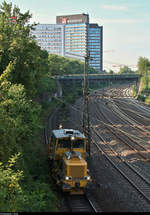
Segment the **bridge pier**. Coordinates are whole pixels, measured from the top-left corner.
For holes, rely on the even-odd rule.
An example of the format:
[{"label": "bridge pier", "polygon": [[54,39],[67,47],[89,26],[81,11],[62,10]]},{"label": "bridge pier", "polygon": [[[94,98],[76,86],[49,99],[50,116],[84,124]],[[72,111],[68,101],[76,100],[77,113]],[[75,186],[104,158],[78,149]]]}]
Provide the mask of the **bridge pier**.
[{"label": "bridge pier", "polygon": [[62,86],[59,80],[57,79],[56,78],[57,90],[57,95],[58,97],[62,97],[63,95]]}]

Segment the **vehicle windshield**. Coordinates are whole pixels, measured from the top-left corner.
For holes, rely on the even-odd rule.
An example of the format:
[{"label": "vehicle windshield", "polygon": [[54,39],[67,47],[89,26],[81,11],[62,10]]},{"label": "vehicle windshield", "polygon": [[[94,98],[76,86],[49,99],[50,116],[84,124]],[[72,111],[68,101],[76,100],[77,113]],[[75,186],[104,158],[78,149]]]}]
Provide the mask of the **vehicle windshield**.
[{"label": "vehicle windshield", "polygon": [[79,139],[71,140],[70,138],[68,139],[59,139],[58,142],[58,148],[71,148],[69,149],[74,148],[84,148],[84,140],[83,139]]},{"label": "vehicle windshield", "polygon": [[69,139],[59,139],[58,142],[58,148],[71,148],[71,140]]},{"label": "vehicle windshield", "polygon": [[84,148],[84,140],[82,139],[76,139],[72,141],[72,148]]}]

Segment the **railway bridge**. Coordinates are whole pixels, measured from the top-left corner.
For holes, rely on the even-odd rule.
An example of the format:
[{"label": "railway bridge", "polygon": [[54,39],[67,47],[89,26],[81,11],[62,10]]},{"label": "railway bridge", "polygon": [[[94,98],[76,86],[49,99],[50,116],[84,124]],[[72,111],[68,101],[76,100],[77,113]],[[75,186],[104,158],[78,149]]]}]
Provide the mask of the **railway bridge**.
[{"label": "railway bridge", "polygon": [[[131,83],[135,83],[135,84],[138,89],[139,78],[140,80],[140,75],[138,74],[121,74],[123,75],[117,74],[113,75],[97,74],[89,74],[85,77],[87,77],[87,81],[89,86],[89,88],[93,86],[100,87],[111,86],[112,84]],[[72,75],[55,76],[56,82],[57,82],[58,96],[62,97],[63,87],[67,85],[71,87],[72,86],[75,84],[82,86],[84,78],[84,74],[70,74]]]}]

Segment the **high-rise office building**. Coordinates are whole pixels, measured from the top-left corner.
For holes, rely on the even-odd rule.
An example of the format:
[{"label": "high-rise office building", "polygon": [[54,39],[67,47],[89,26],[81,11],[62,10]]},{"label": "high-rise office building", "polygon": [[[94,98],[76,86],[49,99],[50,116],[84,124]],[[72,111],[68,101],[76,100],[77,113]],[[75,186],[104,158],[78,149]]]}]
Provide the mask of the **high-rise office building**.
[{"label": "high-rise office building", "polygon": [[64,56],[64,25],[50,24],[40,24],[33,27],[36,29],[31,31],[31,34],[35,36],[38,44],[41,48],[48,51],[48,53],[52,54],[56,54],[59,55]]},{"label": "high-rise office building", "polygon": [[77,58],[83,61],[87,51],[89,52],[90,56],[89,65],[94,68],[101,72],[103,69],[103,27],[96,24],[89,24],[89,14],[76,14],[75,15],[57,16],[56,19],[56,24],[43,24],[37,25],[35,31],[31,33],[34,34],[38,43],[42,48],[47,50],[50,53],[61,55],[65,57]]},{"label": "high-rise office building", "polygon": [[89,24],[88,29],[88,50],[90,54],[89,65],[94,68],[98,70],[98,71],[102,71],[103,69],[103,28],[102,26],[98,26],[98,24]]},{"label": "high-rise office building", "polygon": [[64,24],[65,26],[65,56],[68,57],[77,58],[83,60],[86,53],[87,43],[87,36],[88,30],[89,16],[86,14],[75,14],[77,15],[58,16],[56,18],[56,23],[59,24]]}]

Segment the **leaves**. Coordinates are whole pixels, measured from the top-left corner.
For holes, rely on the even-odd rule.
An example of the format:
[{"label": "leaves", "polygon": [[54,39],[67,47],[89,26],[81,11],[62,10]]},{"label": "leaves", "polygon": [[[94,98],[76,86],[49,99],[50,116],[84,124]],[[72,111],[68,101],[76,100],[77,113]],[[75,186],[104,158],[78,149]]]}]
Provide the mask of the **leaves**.
[{"label": "leaves", "polygon": [[[76,60],[59,56],[54,54],[50,54],[48,58],[49,62],[49,69],[52,76],[58,75],[75,74],[83,74],[84,72],[84,63],[79,60]],[[88,73],[99,73],[93,68],[92,68],[88,67]]]},{"label": "leaves", "polygon": [[9,149],[7,153],[4,157],[1,155],[3,159],[7,159],[18,147],[19,142],[24,143],[30,139],[36,130],[39,130],[40,126],[39,115],[41,110],[39,105],[35,104],[27,98],[25,90],[23,86],[23,85],[12,84],[6,81],[1,83],[0,88],[1,95],[0,102],[0,135],[2,141],[3,139],[3,143],[4,144],[0,145],[0,151],[5,151],[5,146],[7,149],[7,144],[9,148]]},{"label": "leaves", "polygon": [[128,74],[133,73],[135,72],[131,70],[128,66],[124,66],[123,68],[120,68],[119,74]]},{"label": "leaves", "polygon": [[[0,211],[12,212],[23,211],[33,212],[40,211],[50,211],[56,209],[56,199],[49,186],[48,175],[48,165],[46,162],[46,157],[41,159],[42,144],[38,144],[41,140],[40,136],[42,127],[41,122],[41,105],[35,102],[41,93],[51,93],[56,90],[55,81],[52,80],[48,65],[48,54],[46,51],[42,51],[30,35],[30,29],[34,26],[27,23],[31,17],[29,10],[23,14],[17,6],[12,7],[12,3],[8,4],[4,1],[0,8]],[[35,176],[39,179],[35,181]]]},{"label": "leaves", "polygon": [[[40,48],[32,38],[30,34],[30,30],[35,25],[29,25],[28,22],[32,15],[28,11],[23,14],[17,6],[12,7],[12,3],[8,4],[4,1],[1,7],[0,14],[0,75],[5,76],[4,71],[9,70],[10,65],[13,69],[11,68],[12,73],[9,76],[12,83],[19,83],[23,84],[25,88],[29,95],[35,95],[36,91],[36,84],[47,71],[48,69],[48,56],[42,56],[43,51]],[[47,63],[46,61],[47,58]]]},{"label": "leaves", "polygon": [[150,71],[150,63],[149,59],[148,59],[144,57],[139,57],[138,62],[138,69],[141,75],[142,75],[146,74],[149,69]]},{"label": "leaves", "polygon": [[0,196],[0,212],[6,211],[4,212],[16,211],[17,207],[16,209],[17,204],[16,203],[22,194],[22,189],[19,183],[19,182],[23,177],[23,172],[21,171],[17,171],[13,170],[13,168],[19,158],[20,154],[19,152],[18,154],[17,154],[9,159],[8,163],[5,165],[2,163],[1,162],[0,169],[0,191],[1,189]]}]

